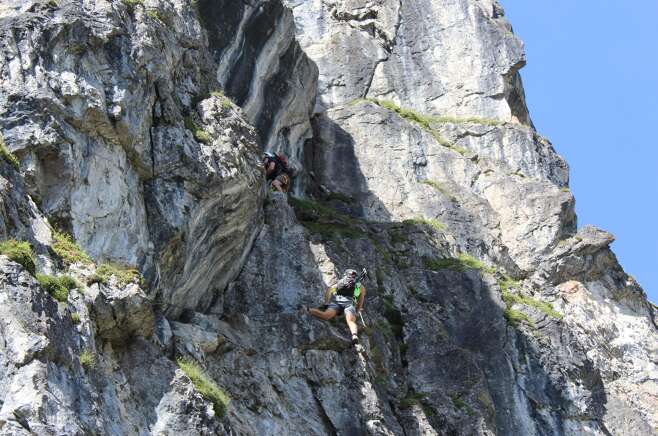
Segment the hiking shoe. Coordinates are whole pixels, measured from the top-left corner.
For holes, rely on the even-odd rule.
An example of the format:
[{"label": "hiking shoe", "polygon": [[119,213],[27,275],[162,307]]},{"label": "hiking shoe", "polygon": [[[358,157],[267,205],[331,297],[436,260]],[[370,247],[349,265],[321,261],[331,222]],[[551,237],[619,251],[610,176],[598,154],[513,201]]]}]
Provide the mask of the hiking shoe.
[{"label": "hiking shoe", "polygon": [[353,334],[352,337],[352,344],[356,346],[357,345],[359,345],[359,339],[357,335]]}]

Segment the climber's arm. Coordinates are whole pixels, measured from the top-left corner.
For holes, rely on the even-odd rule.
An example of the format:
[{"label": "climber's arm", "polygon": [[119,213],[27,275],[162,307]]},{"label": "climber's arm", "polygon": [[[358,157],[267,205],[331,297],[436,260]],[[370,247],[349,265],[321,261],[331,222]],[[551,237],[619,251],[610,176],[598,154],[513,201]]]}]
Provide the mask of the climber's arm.
[{"label": "climber's arm", "polygon": [[273,173],[276,167],[276,164],[273,162],[266,162],[265,167],[265,174],[269,176],[269,175]]}]

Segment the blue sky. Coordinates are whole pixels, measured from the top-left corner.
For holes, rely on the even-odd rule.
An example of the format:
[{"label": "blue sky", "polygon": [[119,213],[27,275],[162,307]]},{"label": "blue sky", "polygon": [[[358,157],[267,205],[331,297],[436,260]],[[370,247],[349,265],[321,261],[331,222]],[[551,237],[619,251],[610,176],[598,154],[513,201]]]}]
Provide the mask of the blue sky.
[{"label": "blue sky", "polygon": [[575,196],[579,227],[590,223],[609,231],[617,237],[613,248],[625,270],[637,279],[653,302],[658,302],[658,27],[658,0],[638,0],[631,2],[607,0],[585,1],[575,0],[499,0],[516,33],[525,43],[528,64],[521,72],[525,87],[528,107],[537,130],[552,141],[557,151],[569,161],[571,172],[571,188]]}]

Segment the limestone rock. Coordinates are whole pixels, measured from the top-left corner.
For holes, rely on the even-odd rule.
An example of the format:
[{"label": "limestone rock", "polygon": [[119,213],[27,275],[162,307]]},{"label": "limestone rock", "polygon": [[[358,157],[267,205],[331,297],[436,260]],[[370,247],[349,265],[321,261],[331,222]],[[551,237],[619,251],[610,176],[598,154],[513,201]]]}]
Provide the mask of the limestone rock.
[{"label": "limestone rock", "polygon": [[189,324],[177,322],[172,322],[172,329],[178,354],[188,353],[194,356],[196,360],[203,361],[205,353],[212,353],[218,348],[222,341],[219,335],[215,332],[205,330],[193,324]]},{"label": "limestone rock", "polygon": [[411,3],[395,0],[360,1],[346,0],[318,0],[310,2],[287,0],[295,15],[297,30],[302,46],[320,69],[318,111],[362,97],[386,98],[421,112],[442,115],[487,117],[507,121],[515,120],[530,124],[518,70],[526,63],[523,45],[511,32],[511,27],[504,17],[503,9],[494,1],[477,2],[466,0],[452,2],[424,0]]},{"label": "limestone rock", "polygon": [[[484,240],[490,257],[501,264],[510,263],[505,257],[509,254],[517,265],[526,271],[534,268],[538,254],[545,253],[559,240],[575,231],[574,203],[570,194],[559,187],[566,182],[565,165],[549,144],[534,140],[533,136],[521,136],[527,143],[519,150],[520,139],[496,155],[490,152],[472,157],[469,152],[483,153],[478,149],[464,149],[469,142],[442,144],[432,132],[390,110],[369,102],[362,102],[332,109],[316,121],[318,136],[315,170],[318,181],[330,190],[355,198],[359,203],[370,205],[361,213],[370,220],[402,220],[419,216],[440,221],[462,241],[466,241],[465,249],[472,251]],[[495,171],[490,170],[485,158],[495,162]],[[528,176],[514,172],[524,167]],[[538,169],[553,167],[556,173]],[[531,161],[533,169],[527,166]]]},{"label": "limestone rock", "polygon": [[[564,435],[658,435],[658,311],[635,280],[624,272],[610,247],[614,236],[590,226],[577,228],[567,164],[531,124],[518,71],[525,62],[522,43],[514,36],[499,4],[492,0],[255,0],[247,1],[175,0],[114,1],[4,1],[0,7],[0,128],[7,149],[0,161],[0,238],[29,241],[37,258],[37,272],[72,277],[84,283],[104,261],[137,268],[145,282],[121,285],[119,278],[71,290],[66,301],[58,302],[21,266],[0,255],[0,434],[171,434]],[[365,311],[359,319],[359,347],[353,347],[344,317],[324,322],[304,313],[303,306],[322,306],[326,292],[347,268],[367,268]],[[285,151],[298,171],[292,195],[266,192],[259,156],[262,150]],[[95,262],[66,265],[56,260],[51,228],[68,231]],[[176,363],[178,355],[197,362],[205,380],[187,378]],[[231,401],[225,417],[214,413],[211,393],[222,390]]]},{"label": "limestone rock", "polygon": [[87,292],[91,299],[93,321],[96,327],[98,337],[119,344],[131,340],[136,336],[148,338],[153,334],[155,327],[155,317],[150,302],[137,284],[131,284],[121,289],[96,284]]},{"label": "limestone rock", "polygon": [[222,434],[221,425],[216,419],[211,406],[195,391],[189,379],[181,373],[177,373],[171,384],[173,389],[163,397],[156,409],[157,420],[150,433],[154,435],[184,435],[189,436],[203,434]]}]

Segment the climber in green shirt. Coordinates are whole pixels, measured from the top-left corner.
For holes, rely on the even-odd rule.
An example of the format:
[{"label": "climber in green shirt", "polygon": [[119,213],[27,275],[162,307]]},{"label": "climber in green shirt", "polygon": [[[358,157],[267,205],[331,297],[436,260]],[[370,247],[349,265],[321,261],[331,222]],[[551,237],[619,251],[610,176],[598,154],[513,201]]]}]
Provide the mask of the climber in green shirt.
[{"label": "climber in green shirt", "polygon": [[325,295],[326,310],[322,310],[314,308],[304,308],[312,315],[323,320],[329,320],[340,314],[345,313],[345,319],[352,336],[352,342],[355,346],[359,343],[357,321],[357,313],[363,310],[366,290],[362,283],[358,280],[363,278],[357,276],[357,272],[352,269],[348,269],[341,280],[335,286],[328,289]]}]

